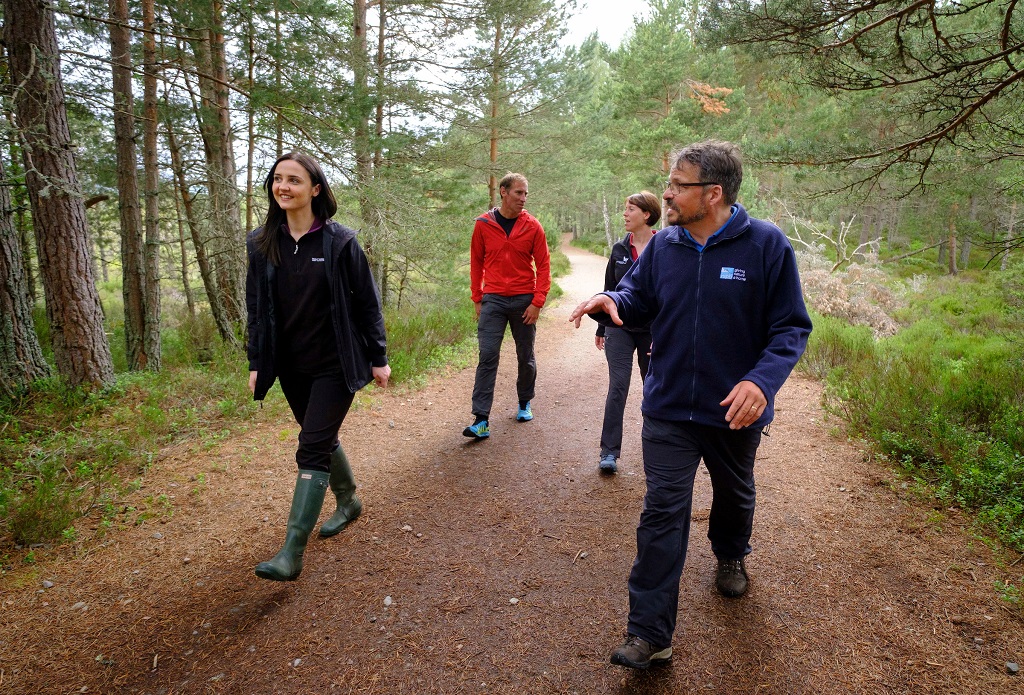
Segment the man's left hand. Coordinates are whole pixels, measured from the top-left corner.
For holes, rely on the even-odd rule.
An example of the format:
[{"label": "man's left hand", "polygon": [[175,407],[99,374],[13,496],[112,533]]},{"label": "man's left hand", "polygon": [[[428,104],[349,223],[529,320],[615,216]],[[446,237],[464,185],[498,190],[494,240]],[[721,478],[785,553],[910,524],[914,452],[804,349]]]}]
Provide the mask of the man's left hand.
[{"label": "man's left hand", "polygon": [[536,323],[539,317],[540,308],[532,304],[525,309],[522,315],[524,325],[531,325]]},{"label": "man's left hand", "polygon": [[746,427],[752,424],[762,415],[767,404],[767,400],[760,388],[752,382],[744,380],[738,383],[724,400],[719,403],[723,406],[730,406],[724,418],[729,424],[729,429],[736,430]]}]

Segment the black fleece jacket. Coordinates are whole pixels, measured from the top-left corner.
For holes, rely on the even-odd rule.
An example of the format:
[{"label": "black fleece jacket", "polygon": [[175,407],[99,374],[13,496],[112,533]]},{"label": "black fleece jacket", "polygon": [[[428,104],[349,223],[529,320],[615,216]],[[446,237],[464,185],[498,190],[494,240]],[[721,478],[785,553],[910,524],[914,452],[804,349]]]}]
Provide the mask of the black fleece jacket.
[{"label": "black fleece jacket", "polygon": [[[635,262],[632,257],[632,251],[629,241],[631,236],[628,232],[624,237],[614,244],[611,251],[606,269],[603,291],[608,292],[616,289],[619,282],[628,272]],[[605,337],[606,326],[599,323],[596,332],[596,337]],[[629,332],[642,333],[649,332],[649,325],[641,328],[626,328]]]},{"label": "black fleece jacket", "polygon": [[[386,341],[381,302],[366,256],[355,238],[356,232],[334,221],[328,221],[323,229],[324,256],[331,301],[323,310],[330,312],[336,339],[341,367],[348,388],[354,393],[372,380],[372,366],[387,366]],[[261,231],[257,228],[247,238],[248,268],[246,287],[246,301],[248,313],[248,354],[250,371],[258,371],[254,399],[262,400],[275,381],[278,371],[275,352],[277,337],[273,292],[277,270],[255,247],[254,238]]]}]

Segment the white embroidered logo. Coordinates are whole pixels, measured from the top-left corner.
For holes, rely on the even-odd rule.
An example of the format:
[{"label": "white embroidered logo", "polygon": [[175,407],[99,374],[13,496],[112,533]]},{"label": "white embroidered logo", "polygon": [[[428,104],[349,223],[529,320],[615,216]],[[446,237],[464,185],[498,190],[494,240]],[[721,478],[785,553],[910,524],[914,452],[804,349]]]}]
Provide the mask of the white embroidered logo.
[{"label": "white embroidered logo", "polygon": [[326,260],[322,257],[312,257],[311,260],[313,262],[323,262]]}]

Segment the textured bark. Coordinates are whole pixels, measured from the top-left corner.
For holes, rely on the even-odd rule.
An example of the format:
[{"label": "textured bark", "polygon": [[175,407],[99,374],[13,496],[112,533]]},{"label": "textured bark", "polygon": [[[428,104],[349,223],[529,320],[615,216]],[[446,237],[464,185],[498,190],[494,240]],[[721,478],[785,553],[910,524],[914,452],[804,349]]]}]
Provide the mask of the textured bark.
[{"label": "textured bark", "polygon": [[[29,294],[18,232],[15,228],[9,186],[0,184],[0,393],[12,395],[27,388],[32,381],[49,375],[50,369],[43,356],[32,318],[32,301]],[[2,160],[0,160],[0,180],[7,182]]]},{"label": "textured bark", "polygon": [[490,169],[488,180],[490,207],[495,207],[498,203],[499,190],[496,175],[496,170],[498,154],[498,146],[500,135],[498,127],[499,107],[502,73],[500,52],[503,28],[499,19],[494,28],[495,31],[493,45],[491,73],[491,88],[489,96],[489,103],[491,125],[490,130],[489,155]]},{"label": "textured bark", "polygon": [[18,137],[21,142],[38,256],[55,361],[59,373],[72,385],[105,385],[113,380],[112,360],[103,328],[103,315],[95,282],[85,211],[72,152],[53,16],[47,5],[37,0],[2,0],[4,17],[18,20],[4,22],[4,41],[7,48]]},{"label": "textured bark", "polygon": [[181,266],[181,275],[183,292],[186,298],[187,308],[190,316],[194,317],[196,314],[194,294],[190,284],[188,268],[189,267],[185,231],[185,221],[182,214],[181,203],[178,196],[173,196],[178,232]]},{"label": "textured bark", "polygon": [[[25,198],[24,188],[20,187],[8,193],[14,216],[13,222],[18,235],[22,256],[22,265],[25,275],[25,282],[27,286],[31,303],[34,307],[37,301],[36,280],[33,269],[30,243],[31,233],[25,217],[25,212],[28,202]],[[19,156],[15,141],[11,139],[9,143],[9,149],[11,168],[10,174],[15,177],[20,173]],[[5,115],[13,133],[14,129],[13,116],[9,110]]]},{"label": "textured bark", "polygon": [[615,239],[612,232],[609,210],[608,209],[606,196],[602,193],[602,210],[605,234],[606,239],[606,243],[610,252],[615,242]]},{"label": "textured bark", "polygon": [[193,197],[189,192],[180,150],[171,122],[166,121],[168,147],[171,157],[171,166],[177,182],[181,201],[185,214],[185,219],[189,227],[201,276],[213,317],[223,340],[231,344],[237,344],[236,337],[221,301],[222,295],[218,288],[214,272],[206,251],[205,245],[201,237],[199,224],[193,208]]},{"label": "textured bark", "polygon": [[135,139],[134,96],[133,98],[130,35],[127,26],[128,17],[127,0],[110,0],[109,7],[111,21],[109,27],[111,54],[114,134],[117,169],[118,203],[120,222],[122,277],[126,353],[129,369],[134,371],[148,369],[150,358],[144,341],[147,320],[145,298],[146,266],[137,172],[137,157]]},{"label": "textured bark", "polygon": [[221,2],[216,0],[210,3],[205,39],[194,41],[193,46],[200,75],[199,80],[202,103],[198,115],[205,153],[210,203],[211,232],[208,236],[211,243],[212,257],[222,304],[231,323],[240,323],[244,314],[243,283],[245,268],[245,237],[242,227],[239,194],[236,184],[236,172],[230,116],[230,106],[224,36],[222,29],[223,9]]},{"label": "textured bark", "polygon": [[387,254],[381,241],[380,214],[369,195],[374,177],[374,148],[370,139],[371,118],[376,126],[369,85],[370,60],[367,41],[367,8],[377,3],[364,0],[353,0],[353,32],[350,55],[353,78],[354,122],[353,126],[354,182],[358,198],[362,228],[361,243],[374,272],[374,277],[383,301],[388,302],[387,270]]},{"label": "textured bark", "polygon": [[[969,235],[965,235],[961,241],[959,261],[958,267],[966,271],[969,267],[973,243],[972,239]],[[970,204],[968,218],[972,224],[971,225],[972,231],[977,220],[978,204],[978,196],[970,196]]]},{"label": "textured bark", "polygon": [[160,273],[159,267],[161,244],[159,205],[159,168],[157,144],[158,122],[157,93],[157,58],[155,37],[153,31],[155,12],[153,0],[143,0],[142,4],[144,33],[142,38],[144,78],[143,111],[143,146],[145,223],[145,291],[146,329],[143,337],[145,350],[149,357],[149,369],[158,371],[161,366],[160,328],[161,322]]},{"label": "textured bark", "polygon": [[1015,200],[1011,206],[1011,211],[1004,242],[1004,249],[1000,265],[1000,270],[1005,272],[1008,266],[1010,254],[1013,246],[1017,212],[1017,204]]}]

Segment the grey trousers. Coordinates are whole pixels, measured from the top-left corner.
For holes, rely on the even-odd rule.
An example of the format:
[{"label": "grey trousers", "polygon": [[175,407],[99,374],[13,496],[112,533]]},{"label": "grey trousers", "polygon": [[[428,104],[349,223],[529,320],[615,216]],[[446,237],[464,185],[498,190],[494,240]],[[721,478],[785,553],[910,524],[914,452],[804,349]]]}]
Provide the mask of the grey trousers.
[{"label": "grey trousers", "polygon": [[492,405],[501,347],[506,327],[509,326],[516,345],[518,364],[517,392],[519,401],[528,401],[533,399],[537,373],[534,347],[536,331],[536,324],[527,325],[523,323],[522,314],[533,301],[533,294],[506,296],[484,293],[478,324],[479,359],[472,398],[472,411],[475,417],[488,418]]},{"label": "grey trousers", "polygon": [[651,333],[647,332],[633,332],[618,328],[606,327],[605,332],[605,342],[604,351],[608,363],[609,379],[600,444],[600,457],[610,455],[620,457],[623,432],[623,417],[630,386],[633,369],[633,358],[634,352],[640,369],[641,380],[645,379],[650,360]]}]

